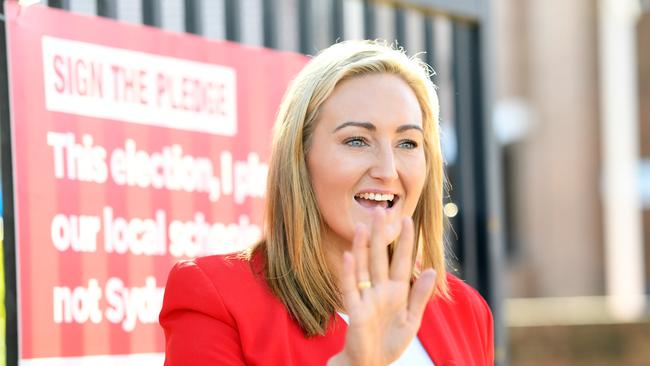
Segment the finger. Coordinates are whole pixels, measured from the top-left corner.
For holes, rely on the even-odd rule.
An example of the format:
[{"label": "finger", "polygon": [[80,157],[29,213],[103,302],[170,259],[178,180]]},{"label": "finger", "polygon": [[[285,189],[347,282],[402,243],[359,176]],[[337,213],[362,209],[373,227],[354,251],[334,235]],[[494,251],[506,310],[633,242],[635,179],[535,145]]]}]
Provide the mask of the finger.
[{"label": "finger", "polygon": [[416,324],[420,324],[425,307],[433,292],[436,278],[436,272],[432,269],[427,269],[421,273],[412,288],[409,296],[408,313],[408,321]]},{"label": "finger", "polygon": [[402,219],[402,227],[391,262],[390,275],[391,280],[404,281],[410,281],[412,274],[413,257],[412,255],[414,247],[414,233],[413,222],[411,218],[407,216]]},{"label": "finger", "polygon": [[384,210],[377,207],[373,213],[373,217],[370,238],[370,271],[373,282],[378,283],[386,281],[388,277],[388,258],[386,238],[385,232],[386,228],[386,215]]},{"label": "finger", "polygon": [[350,252],[346,251],[343,255],[342,287],[344,305],[349,315],[350,308],[354,308],[360,301],[360,294],[357,285],[357,281],[355,271],[355,258]]},{"label": "finger", "polygon": [[357,283],[355,283],[355,288],[358,282],[370,281],[370,275],[368,267],[368,230],[366,226],[362,224],[358,224],[355,230],[355,235],[353,239],[353,249],[352,247],[355,263],[356,277]]}]

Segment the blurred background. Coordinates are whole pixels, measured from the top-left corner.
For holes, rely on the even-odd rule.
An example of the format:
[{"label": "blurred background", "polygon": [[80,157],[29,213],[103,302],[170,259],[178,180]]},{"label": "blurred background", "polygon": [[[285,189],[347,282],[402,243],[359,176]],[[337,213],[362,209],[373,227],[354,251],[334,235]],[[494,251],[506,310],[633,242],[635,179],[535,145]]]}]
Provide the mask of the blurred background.
[{"label": "blurred background", "polygon": [[447,238],[450,251],[450,267],[484,295],[494,309],[498,365],[650,365],[650,120],[650,0],[414,0],[408,1],[330,0],[48,0],[40,4],[82,14],[153,26],[174,32],[186,32],[209,38],[312,55],[334,42],[347,39],[381,39],[394,42],[431,65],[440,97],[443,144],[450,187],[444,210],[450,223]]}]

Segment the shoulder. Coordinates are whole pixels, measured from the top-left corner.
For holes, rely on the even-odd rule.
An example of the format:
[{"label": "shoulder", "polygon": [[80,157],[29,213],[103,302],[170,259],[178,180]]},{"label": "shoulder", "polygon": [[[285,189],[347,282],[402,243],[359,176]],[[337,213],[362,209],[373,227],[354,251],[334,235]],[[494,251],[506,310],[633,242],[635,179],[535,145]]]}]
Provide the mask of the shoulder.
[{"label": "shoulder", "polygon": [[[441,359],[450,360],[465,360],[458,364],[493,365],[493,321],[491,312],[487,303],[477,291],[460,279],[453,275],[448,273],[446,277],[449,293],[449,299],[441,296],[436,296],[430,300],[425,310],[419,335],[431,342],[433,348],[437,349]],[[458,350],[466,350],[462,355]]]},{"label": "shoulder", "polygon": [[491,314],[488,304],[478,291],[453,274],[447,273],[447,282],[451,299],[451,304],[452,304],[458,307],[480,313],[482,315]]},{"label": "shoulder", "polygon": [[437,324],[447,324],[448,328],[453,329],[457,332],[465,334],[473,334],[481,338],[489,338],[492,331],[493,325],[492,313],[487,303],[481,295],[473,288],[462,280],[451,274],[447,274],[447,281],[449,292],[449,298],[445,298],[441,296],[434,297],[429,303],[425,312],[425,317]]},{"label": "shoulder", "polygon": [[451,274],[447,274],[447,281],[451,299],[439,301],[439,309],[444,309],[444,312],[450,323],[454,324],[454,327],[463,333],[466,340],[472,339],[477,354],[480,354],[480,358],[486,360],[486,364],[492,365],[494,348],[493,343],[493,316],[488,304],[478,291],[473,288],[462,280]]},{"label": "shoulder", "polygon": [[223,307],[223,299],[224,287],[233,281],[240,283],[253,281],[254,277],[248,261],[232,255],[217,255],[181,261],[175,264],[169,273],[165,287],[165,292],[163,304],[163,313],[172,309],[185,308],[201,309],[207,307],[217,310]]},{"label": "shoulder", "polygon": [[170,271],[165,289],[162,308],[159,317],[160,324],[164,330],[166,341],[166,365],[211,364],[245,365],[245,353],[240,323],[244,317],[233,304],[242,303],[248,299],[250,303],[256,303],[263,307],[260,297],[262,285],[254,275],[248,260],[235,256],[213,256],[178,262]]},{"label": "shoulder", "polygon": [[245,315],[246,311],[259,312],[261,308],[276,305],[280,302],[273,294],[266,281],[263,270],[264,263],[260,255],[255,255],[250,259],[238,254],[227,254],[202,257],[177,263],[171,270],[168,278],[164,296],[162,314],[180,307],[216,313],[232,320]]},{"label": "shoulder", "polygon": [[169,274],[167,286],[174,285],[176,281],[186,282],[191,281],[197,285],[206,285],[210,284],[215,285],[219,282],[219,277],[224,276],[232,276],[247,277],[247,275],[253,275],[248,262],[246,259],[235,256],[223,255],[213,255],[215,256],[202,257],[190,260],[179,261],[174,265]]},{"label": "shoulder", "polygon": [[444,312],[449,316],[457,319],[461,322],[468,326],[474,327],[479,326],[481,331],[490,332],[493,326],[493,320],[492,313],[487,302],[479,292],[461,279],[451,274],[447,273],[447,282],[449,291],[450,299],[436,298],[433,301],[438,309]]},{"label": "shoulder", "polygon": [[224,280],[223,276],[227,276],[228,281],[234,280],[253,279],[255,276],[252,269],[253,261],[239,254],[229,254],[225,255],[215,255],[197,258],[186,262],[185,265],[194,265],[211,278]]},{"label": "shoulder", "polygon": [[253,261],[236,254],[216,255],[181,261],[172,268],[168,277],[165,293],[166,297],[181,297],[187,301],[194,299],[198,301],[218,300],[213,297],[220,297],[219,302],[223,302],[223,297],[236,297],[246,291],[250,291],[264,286],[265,282],[261,276],[254,272]]}]

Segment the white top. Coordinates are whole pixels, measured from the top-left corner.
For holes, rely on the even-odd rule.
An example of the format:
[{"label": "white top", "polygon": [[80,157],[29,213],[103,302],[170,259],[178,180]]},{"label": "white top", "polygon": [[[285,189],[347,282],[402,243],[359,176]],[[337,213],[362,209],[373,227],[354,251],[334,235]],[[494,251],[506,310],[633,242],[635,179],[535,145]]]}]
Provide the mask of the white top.
[{"label": "white top", "polygon": [[[419,340],[417,336],[416,336],[401,356],[394,362],[389,365],[392,366],[435,366],[433,362],[430,358],[428,354]],[[343,318],[345,322],[349,324],[349,318],[347,314],[341,313],[337,313]]]}]

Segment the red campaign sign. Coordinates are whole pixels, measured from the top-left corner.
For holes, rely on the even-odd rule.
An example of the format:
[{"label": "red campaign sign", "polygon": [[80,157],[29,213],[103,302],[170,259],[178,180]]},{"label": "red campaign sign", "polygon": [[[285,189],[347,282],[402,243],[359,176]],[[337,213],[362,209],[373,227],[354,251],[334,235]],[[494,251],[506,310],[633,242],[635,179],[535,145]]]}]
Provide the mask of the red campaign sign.
[{"label": "red campaign sign", "polygon": [[179,259],[238,250],[260,238],[271,130],[277,109],[288,82],[308,60],[305,56],[245,46],[55,10],[38,5],[23,8],[11,0],[5,3],[9,60],[18,268],[19,357],[21,365],[76,364],[110,365],[115,364],[160,365],[165,340],[157,321],[166,277],[171,266]]}]

